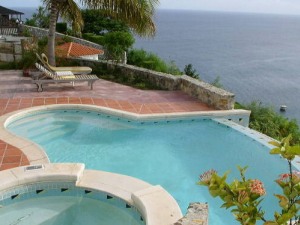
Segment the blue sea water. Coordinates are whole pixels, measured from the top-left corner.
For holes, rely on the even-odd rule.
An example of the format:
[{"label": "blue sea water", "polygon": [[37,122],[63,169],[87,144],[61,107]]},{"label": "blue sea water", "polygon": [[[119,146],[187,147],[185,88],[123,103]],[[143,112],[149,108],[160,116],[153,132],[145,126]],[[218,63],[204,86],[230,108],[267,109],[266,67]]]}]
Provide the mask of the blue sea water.
[{"label": "blue sea water", "polygon": [[[155,53],[167,61],[175,61],[182,71],[184,66],[191,63],[204,81],[212,82],[218,75],[224,88],[236,94],[236,100],[242,103],[248,103],[252,101],[257,101],[270,106],[279,111],[280,105],[284,104],[288,106],[287,111],[282,115],[292,118],[296,118],[300,123],[300,16],[263,14],[229,13],[221,12],[158,10],[155,16],[157,31],[154,38],[136,38],[135,48],[141,48]],[[24,18],[29,18],[35,10],[34,8],[15,8],[25,13]]]},{"label": "blue sea water", "polygon": [[285,104],[289,107],[284,115],[290,118],[295,118],[300,121],[300,37],[300,16],[232,13],[193,11],[182,11],[158,10],[156,16],[157,33],[153,39],[145,39],[137,38],[134,48],[141,48],[155,53],[167,61],[173,60],[183,70],[184,66],[191,63],[204,81],[212,82],[218,75],[225,89],[235,93],[237,102],[248,103],[254,100],[273,107],[278,111],[281,104]]}]

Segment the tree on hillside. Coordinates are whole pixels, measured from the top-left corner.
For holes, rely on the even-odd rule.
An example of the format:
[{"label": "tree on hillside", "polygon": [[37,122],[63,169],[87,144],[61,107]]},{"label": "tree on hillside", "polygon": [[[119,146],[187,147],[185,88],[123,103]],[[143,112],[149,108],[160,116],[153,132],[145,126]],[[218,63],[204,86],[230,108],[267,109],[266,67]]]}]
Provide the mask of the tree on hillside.
[{"label": "tree on hillside", "polygon": [[189,65],[185,65],[184,71],[185,75],[189,76],[193,78],[199,79],[199,75],[196,70],[197,69],[194,69],[192,64],[187,64]]},{"label": "tree on hillside", "polygon": [[110,17],[103,15],[102,11],[101,10],[97,10],[85,9],[86,10],[81,10],[81,12],[84,22],[84,26],[82,32],[85,33],[91,33],[97,35],[103,35],[109,32],[120,32],[118,31],[125,32],[131,32],[129,26],[122,21],[114,19]]},{"label": "tree on hillside", "polygon": [[43,28],[48,28],[49,26],[49,19],[50,15],[48,11],[49,10],[47,10],[41,6],[40,5],[36,11],[38,12],[33,13],[32,18],[26,20],[25,24],[31,26],[33,26]]},{"label": "tree on hillside", "polygon": [[[122,0],[80,0],[81,5],[87,8],[101,10],[104,15],[124,21],[130,27],[134,30],[134,32],[142,36],[147,36],[154,35],[155,31],[155,26],[152,18],[154,14],[154,7],[158,4],[159,0],[127,0],[126,3]],[[55,36],[56,24],[58,16],[60,16],[72,22],[72,27],[77,31],[81,31],[83,24],[83,20],[81,14],[80,7],[76,4],[75,0],[43,0],[47,7],[50,11],[50,18],[48,40],[48,55],[50,64],[55,65]]]}]

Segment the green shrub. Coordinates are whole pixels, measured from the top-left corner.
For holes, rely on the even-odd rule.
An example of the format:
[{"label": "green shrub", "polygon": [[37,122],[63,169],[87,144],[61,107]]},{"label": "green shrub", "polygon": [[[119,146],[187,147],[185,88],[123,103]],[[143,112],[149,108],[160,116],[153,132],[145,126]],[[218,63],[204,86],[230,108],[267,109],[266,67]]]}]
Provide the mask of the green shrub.
[{"label": "green shrub", "polygon": [[84,39],[100,45],[104,45],[104,37],[99,35],[97,35],[90,33],[84,33],[82,36]]},{"label": "green shrub", "polygon": [[48,37],[43,37],[39,39],[38,40],[38,46],[39,50],[45,51],[43,50],[46,48],[48,41]]},{"label": "green shrub", "polygon": [[210,84],[218,88],[223,88],[223,86],[221,82],[219,81],[221,80],[220,76],[218,76],[213,80],[215,81],[211,81],[213,82]]},{"label": "green shrub", "polygon": [[31,32],[30,32],[28,28],[24,27],[22,27],[22,36],[27,37],[32,37],[33,36]]},{"label": "green shrub", "polygon": [[67,31],[67,23],[56,23],[56,31],[60,33],[64,33],[64,35]]},{"label": "green shrub", "polygon": [[261,103],[253,102],[244,106],[240,104],[236,104],[236,108],[240,108],[244,109],[251,110],[250,120],[249,125],[250,128],[258,131],[278,140],[280,140],[290,134],[292,135],[293,139],[291,143],[294,144],[300,144],[300,132],[299,127],[295,119],[290,120],[275,112],[275,110],[271,107],[266,106],[262,106]]},{"label": "green shrub", "polygon": [[67,37],[66,35],[62,37],[62,40],[66,43],[72,42],[72,38],[68,36]]},{"label": "green shrub", "polygon": [[25,24],[31,26],[42,28],[49,28],[50,19],[50,15],[49,11],[45,8],[41,6],[39,6],[35,13],[33,13],[32,17],[26,20]]},{"label": "green shrub", "polygon": [[17,69],[21,69],[21,67],[19,63],[15,62],[0,62],[0,70],[8,70]]},{"label": "green shrub", "polygon": [[193,78],[198,79],[200,78],[198,73],[197,73],[196,69],[194,69],[192,64],[187,64],[189,65],[185,65],[184,72],[184,74]]},{"label": "green shrub", "polygon": [[129,32],[130,32],[130,28],[125,23],[120,20],[113,19],[112,17],[108,17],[104,12],[100,10],[86,9],[81,11],[82,15],[85,25],[83,28],[83,33],[92,33],[98,35],[103,35],[108,32],[120,31]]},{"label": "green shrub", "polygon": [[36,61],[36,51],[35,49],[31,49],[29,50],[23,51],[22,55],[22,59],[18,62],[18,66],[20,66],[20,68],[25,69],[30,69],[35,67],[34,65]]},{"label": "green shrub", "polygon": [[163,60],[155,54],[150,52],[146,52],[145,50],[141,49],[134,49],[129,51],[127,59],[127,63],[133,65],[140,67],[149,69],[160,72],[174,74],[172,75],[177,75],[181,74],[180,70],[178,68],[175,64],[173,60],[168,64]]},{"label": "green shrub", "polygon": [[124,53],[125,52],[133,45],[135,40],[131,33],[120,31],[116,31],[114,32],[110,32],[105,34],[103,37],[104,44],[103,44],[108,52],[107,53],[110,59],[116,60],[119,61],[121,60]]}]

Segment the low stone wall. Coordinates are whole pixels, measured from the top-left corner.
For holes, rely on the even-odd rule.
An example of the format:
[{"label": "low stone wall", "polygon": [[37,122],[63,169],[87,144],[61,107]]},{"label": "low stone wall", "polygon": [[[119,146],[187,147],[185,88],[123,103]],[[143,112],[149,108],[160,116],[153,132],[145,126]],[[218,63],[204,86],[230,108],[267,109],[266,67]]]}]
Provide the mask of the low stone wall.
[{"label": "low stone wall", "polygon": [[231,93],[220,88],[218,88],[210,84],[209,84],[197,79],[195,79],[186,75],[184,75],[180,77],[180,90],[200,100],[217,109],[233,109],[235,100],[234,99],[235,95]]},{"label": "low stone wall", "polygon": [[[71,39],[73,42],[81,44],[87,46],[102,50],[104,49],[103,46],[97,44],[89,41],[71,36],[66,35],[61,33],[56,32],[56,37],[65,37],[65,36]],[[24,32],[25,29],[29,31],[32,35],[37,37],[40,38],[47,37],[50,30],[36,27],[34,27],[26,25],[23,24],[21,28]]]},{"label": "low stone wall", "polygon": [[169,74],[162,73],[130,65],[124,64],[120,64],[104,61],[95,61],[78,59],[74,59],[82,65],[89,66],[95,68],[105,65],[109,69],[113,71],[117,71],[121,76],[134,77],[139,77],[150,82],[154,84],[158,87],[167,90],[180,90],[186,93],[191,96],[196,98],[212,107],[216,109],[223,110],[229,110],[234,109],[234,94],[219,88],[213,86],[197,79],[195,79],[185,75],[180,76],[176,76]]},{"label": "low stone wall", "polygon": [[0,62],[12,62],[21,60],[22,56],[22,51],[21,42],[17,41],[7,41],[6,39],[2,39],[0,42]]},{"label": "low stone wall", "polygon": [[169,90],[178,90],[179,88],[179,83],[180,81],[177,76],[171,75],[172,74],[167,74],[143,68],[130,65],[126,64],[119,64],[108,62],[103,62],[107,64],[108,68],[112,70],[116,70],[117,69],[123,76],[134,77],[141,77],[145,80],[146,80],[150,82],[156,86],[162,89]]}]

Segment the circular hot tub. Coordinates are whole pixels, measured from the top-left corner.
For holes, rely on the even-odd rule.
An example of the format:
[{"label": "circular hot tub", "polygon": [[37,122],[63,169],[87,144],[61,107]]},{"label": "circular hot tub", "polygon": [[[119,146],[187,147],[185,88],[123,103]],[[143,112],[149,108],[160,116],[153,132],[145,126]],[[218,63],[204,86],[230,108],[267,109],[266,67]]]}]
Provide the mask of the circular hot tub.
[{"label": "circular hot tub", "polygon": [[39,183],[24,185],[11,189],[3,193],[1,202],[0,215],[1,224],[29,224],[27,225],[38,224],[48,225],[57,224],[64,224],[81,225],[85,224],[92,225],[145,225],[144,219],[140,212],[131,204],[117,197],[104,192],[86,188],[78,188],[71,182],[44,182]]},{"label": "circular hot tub", "polygon": [[8,170],[0,171],[0,217],[1,225],[30,225],[34,224],[47,225],[59,225],[63,224],[74,225],[157,225],[173,224],[182,217],[179,207],[174,198],[159,185],[153,186],[141,180],[128,176],[109,172],[84,169],[84,164],[76,163],[64,163],[54,164],[50,163],[16,168]]}]

